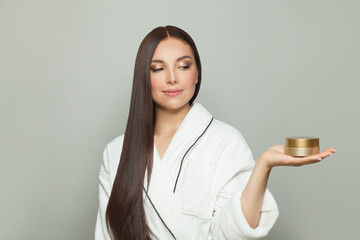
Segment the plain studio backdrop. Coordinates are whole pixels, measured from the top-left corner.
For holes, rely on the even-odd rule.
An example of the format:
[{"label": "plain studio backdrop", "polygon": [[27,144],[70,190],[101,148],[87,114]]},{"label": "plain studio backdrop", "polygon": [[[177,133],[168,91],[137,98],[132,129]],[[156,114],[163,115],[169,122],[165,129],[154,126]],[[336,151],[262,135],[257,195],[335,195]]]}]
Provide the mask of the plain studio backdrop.
[{"label": "plain studio backdrop", "polygon": [[271,171],[268,187],[278,203],[280,215],[276,224],[266,240],[282,240],[355,239],[359,232],[358,224],[360,195],[358,175],[360,166],[358,157],[359,145],[360,100],[359,93],[360,22],[358,1],[175,1],[116,1],[84,0],[32,1],[0,0],[0,148],[1,169],[0,239],[55,240],[72,240],[93,239],[98,203],[98,176],[104,148],[107,143],[124,132],[128,115],[135,57],[140,43],[147,33],[157,26],[174,25],[184,29],[192,36],[199,50],[203,69],[202,85],[197,100],[217,118],[235,127],[242,133],[253,152],[255,160],[270,146],[284,143],[285,138],[291,136],[319,136],[321,150],[334,146],[338,152],[316,164],[299,167],[276,167]]}]

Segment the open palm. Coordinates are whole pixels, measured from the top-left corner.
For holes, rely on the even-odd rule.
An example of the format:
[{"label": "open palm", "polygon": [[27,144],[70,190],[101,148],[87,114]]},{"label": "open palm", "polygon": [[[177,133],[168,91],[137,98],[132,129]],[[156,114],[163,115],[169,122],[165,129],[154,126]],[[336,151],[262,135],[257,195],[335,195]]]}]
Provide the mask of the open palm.
[{"label": "open palm", "polygon": [[262,154],[262,159],[266,162],[267,166],[271,168],[275,166],[300,166],[308,164],[316,163],[329,156],[335,153],[336,149],[334,148],[329,148],[323,151],[318,154],[304,157],[295,157],[285,154],[285,145],[283,144],[276,144],[278,145],[274,145],[267,149],[267,151]]}]

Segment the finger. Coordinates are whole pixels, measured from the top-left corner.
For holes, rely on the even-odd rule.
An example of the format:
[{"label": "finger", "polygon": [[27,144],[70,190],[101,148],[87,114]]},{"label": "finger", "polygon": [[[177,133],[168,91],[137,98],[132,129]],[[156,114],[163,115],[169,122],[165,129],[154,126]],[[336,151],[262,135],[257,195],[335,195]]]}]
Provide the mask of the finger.
[{"label": "finger", "polygon": [[320,153],[314,155],[303,157],[295,157],[298,158],[302,158],[304,160],[318,159],[321,160],[327,157],[332,155],[332,154],[336,152],[336,149],[334,148],[329,148],[325,150]]},{"label": "finger", "polygon": [[293,164],[299,164],[299,165],[315,163],[320,161],[324,158],[322,158],[317,155],[310,155],[312,156],[302,157],[293,157],[289,156],[288,161]]},{"label": "finger", "polygon": [[336,149],[334,148],[329,148],[325,150],[318,154],[316,155],[320,158],[322,158],[322,159],[332,155],[336,152]]},{"label": "finger", "polygon": [[267,150],[271,150],[284,153],[285,151],[285,145],[283,144],[277,144],[272,146]]},{"label": "finger", "polygon": [[293,156],[285,154],[284,153],[283,161],[285,165],[294,166],[300,166],[305,164],[309,164],[316,163],[329,156],[330,156],[337,151],[336,150],[335,148],[329,148],[325,150],[318,154],[304,157],[298,156]]},{"label": "finger", "polygon": [[289,166],[299,166],[316,163],[320,162],[323,159],[327,157],[332,155],[337,150],[334,148],[329,148],[325,150],[318,154],[304,157],[300,157],[287,155],[284,156],[284,164],[288,165]]},{"label": "finger", "polygon": [[290,159],[293,161],[305,161],[318,160],[322,160],[318,158],[321,158],[320,154],[315,154],[317,155],[303,156],[290,156]]}]

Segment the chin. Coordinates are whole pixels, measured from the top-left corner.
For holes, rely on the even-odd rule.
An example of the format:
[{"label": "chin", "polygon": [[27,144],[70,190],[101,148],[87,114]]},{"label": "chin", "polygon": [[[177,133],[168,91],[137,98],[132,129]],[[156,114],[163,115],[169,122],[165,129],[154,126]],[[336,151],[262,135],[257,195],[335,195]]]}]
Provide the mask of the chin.
[{"label": "chin", "polygon": [[188,101],[184,100],[180,101],[180,100],[178,101],[174,99],[173,98],[170,102],[168,99],[166,103],[162,102],[163,103],[157,103],[155,102],[158,106],[164,109],[171,110],[177,110],[182,108],[189,104],[191,97]]}]

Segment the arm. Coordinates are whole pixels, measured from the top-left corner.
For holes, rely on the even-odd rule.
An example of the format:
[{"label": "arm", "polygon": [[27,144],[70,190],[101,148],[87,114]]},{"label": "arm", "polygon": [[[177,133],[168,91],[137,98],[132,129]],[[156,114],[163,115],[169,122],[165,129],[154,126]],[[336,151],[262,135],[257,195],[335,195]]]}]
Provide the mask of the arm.
[{"label": "arm", "polygon": [[214,240],[224,240],[237,239],[246,240],[261,239],[269,234],[276,222],[279,215],[278,207],[276,202],[270,191],[266,188],[269,171],[265,170],[261,159],[256,164],[253,158],[252,153],[245,141],[241,136],[227,144],[227,149],[223,151],[220,161],[224,163],[218,166],[219,175],[222,175],[216,182],[218,183],[215,191],[216,197],[213,216],[211,226],[211,232]]},{"label": "arm", "polygon": [[249,224],[252,228],[256,228],[258,224],[260,210],[264,193],[271,170],[273,166],[279,166],[283,165],[294,166],[300,166],[306,164],[310,164],[318,162],[322,159],[330,155],[336,151],[335,149],[328,149],[319,154],[307,157],[295,158],[284,154],[284,145],[274,145],[268,149],[265,153],[263,153],[257,161],[254,168],[253,172],[250,178],[242,195],[241,200],[242,209],[247,220]]},{"label": "arm", "polygon": [[254,168],[253,172],[250,178],[242,195],[241,200],[242,209],[247,220],[249,224],[252,228],[256,228],[258,224],[259,216],[263,197],[271,170],[273,166],[287,165],[292,166],[300,166],[304,164],[309,164],[318,162],[325,157],[330,156],[335,149],[328,149],[319,154],[312,156],[304,158],[295,158],[284,154],[284,145],[274,145],[268,149],[265,153],[263,153],[257,161]]},{"label": "arm", "polygon": [[263,160],[260,157],[256,162],[255,166],[247,184],[242,194],[241,198],[241,202],[242,210],[246,219],[250,226],[254,229],[258,226],[258,222],[260,217],[260,213],[267,184],[271,169],[264,164]]}]

